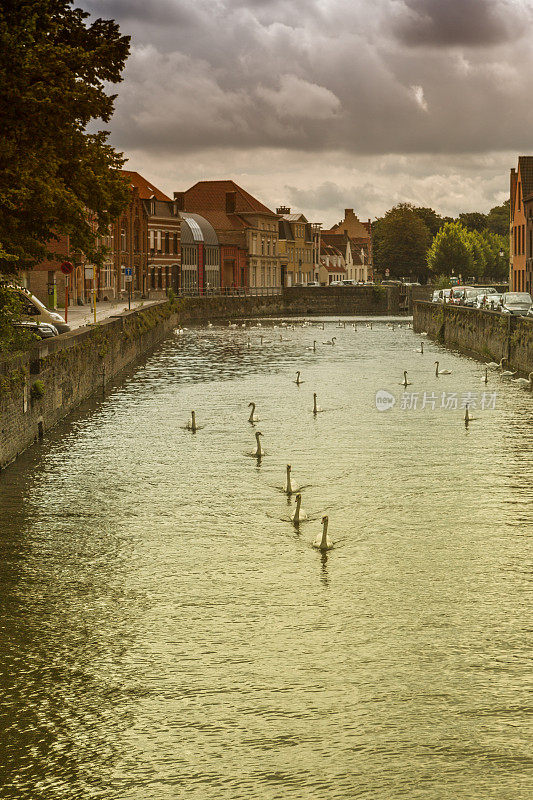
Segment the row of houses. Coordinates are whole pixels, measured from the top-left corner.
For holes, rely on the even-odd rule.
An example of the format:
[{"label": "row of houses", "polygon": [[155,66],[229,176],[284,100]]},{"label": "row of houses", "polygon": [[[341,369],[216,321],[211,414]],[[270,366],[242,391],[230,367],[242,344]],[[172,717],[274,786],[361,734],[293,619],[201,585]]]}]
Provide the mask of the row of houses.
[{"label": "row of houses", "polygon": [[[55,248],[56,259],[42,264],[22,276],[26,286],[50,306],[60,305],[65,294],[65,280],[69,282],[69,302],[88,302],[94,291],[99,300],[123,298],[130,292],[143,297],[161,297],[170,289],[179,294],[197,294],[251,290],[259,293],[313,281],[326,285],[333,280],[344,279],[366,282],[372,279],[372,242],[370,221],[361,223],[352,209],[346,209],[343,220],[329,230],[284,206],[271,210],[232,180],[200,181],[187,190],[174,192],[172,199],[136,171],[122,170],[131,192],[128,206],[99,243],[105,256],[99,268],[87,262],[83,255],[71,251],[68,237],[61,237]],[[75,269],[67,279],[60,268],[63,261],[70,261]]]}]

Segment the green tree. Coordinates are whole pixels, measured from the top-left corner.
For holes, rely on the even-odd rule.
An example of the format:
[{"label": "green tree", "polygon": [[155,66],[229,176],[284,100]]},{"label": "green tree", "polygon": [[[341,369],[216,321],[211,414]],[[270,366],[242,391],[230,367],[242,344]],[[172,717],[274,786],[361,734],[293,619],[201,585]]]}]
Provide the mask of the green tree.
[{"label": "green tree", "polygon": [[495,281],[507,282],[509,275],[509,235],[500,235],[491,231],[487,230],[484,234],[486,246],[487,265],[485,274],[489,278]]},{"label": "green tree", "polygon": [[487,226],[487,219],[486,215],[480,212],[467,212],[465,213],[461,213],[458,218],[458,222],[469,231],[475,231],[482,232]]},{"label": "green tree", "polygon": [[431,235],[426,225],[409,204],[399,204],[387,212],[384,217],[377,220],[372,226],[374,261],[375,270],[383,276],[388,268],[392,278],[412,276],[425,281],[427,276],[426,253],[431,241]]},{"label": "green tree", "polygon": [[[72,246],[98,262],[99,256],[95,251],[95,236],[106,232],[110,222],[119,215],[128,199],[128,192],[120,173],[124,160],[108,143],[106,132],[87,133],[87,126],[96,119],[107,123],[112,115],[115,96],[106,93],[106,85],[119,82],[129,50],[129,37],[121,36],[115,21],[98,19],[88,24],[86,12],[76,8],[67,0],[4,0],[0,9],[0,239],[6,252],[17,258],[17,268],[26,268],[50,255],[57,233],[70,234]],[[0,258],[0,271],[13,272],[15,262]]]},{"label": "green tree", "polygon": [[484,275],[486,271],[488,259],[488,245],[483,233],[476,230],[467,231],[466,239],[472,254],[472,273],[476,278],[481,279]]},{"label": "green tree", "polygon": [[434,209],[427,207],[414,207],[413,210],[426,225],[432,237],[434,237],[438,231],[447,220],[440,216]]},{"label": "green tree", "polygon": [[427,253],[427,264],[429,269],[434,276],[445,274],[450,275],[453,271],[455,275],[461,275],[465,278],[473,273],[474,259],[467,231],[459,222],[448,222],[437,233]]},{"label": "green tree", "polygon": [[510,219],[510,200],[506,200],[502,205],[493,207],[487,215],[487,229],[492,232],[499,235],[509,237]]}]

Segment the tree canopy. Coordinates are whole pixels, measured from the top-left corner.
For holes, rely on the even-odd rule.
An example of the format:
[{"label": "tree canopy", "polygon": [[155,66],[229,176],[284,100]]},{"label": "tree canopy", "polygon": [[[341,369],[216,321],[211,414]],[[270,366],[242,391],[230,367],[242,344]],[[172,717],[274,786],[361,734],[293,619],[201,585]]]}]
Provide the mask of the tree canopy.
[{"label": "tree canopy", "polygon": [[388,268],[391,277],[398,278],[409,276],[415,276],[424,279],[427,273],[426,254],[431,242],[431,232],[412,206],[408,204],[400,204],[395,206],[373,224],[372,228],[373,240],[374,264],[375,269],[383,275]]},{"label": "tree canopy", "polygon": [[87,126],[96,119],[107,123],[112,115],[115,96],[106,93],[106,84],[119,82],[129,50],[129,37],[121,36],[118,26],[113,20],[98,19],[88,24],[88,13],[74,7],[68,0],[4,0],[0,8],[0,241],[6,254],[16,257],[16,262],[0,256],[0,271],[26,268],[50,255],[55,237],[62,233],[69,234],[72,247],[98,261],[95,245],[95,235],[107,233],[109,223],[118,216],[129,198],[120,170],[125,160],[107,141],[108,132],[87,133]]}]

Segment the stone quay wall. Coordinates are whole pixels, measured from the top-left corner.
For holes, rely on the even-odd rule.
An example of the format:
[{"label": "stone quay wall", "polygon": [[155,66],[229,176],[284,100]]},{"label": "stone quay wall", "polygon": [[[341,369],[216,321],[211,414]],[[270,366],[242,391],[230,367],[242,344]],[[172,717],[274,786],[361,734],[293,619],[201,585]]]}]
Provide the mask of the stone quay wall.
[{"label": "stone quay wall", "polygon": [[122,370],[160,343],[179,324],[204,324],[211,320],[216,321],[236,318],[318,314],[329,315],[397,313],[398,297],[394,287],[380,289],[376,287],[292,287],[277,295],[245,297],[233,296],[217,296],[174,299],[114,316],[100,322],[37,344],[30,351],[0,359],[0,469],[2,469],[87,398],[99,391]]},{"label": "stone quay wall", "polygon": [[449,347],[464,351],[481,359],[499,361],[504,357],[509,368],[527,376],[533,369],[533,317],[514,317],[492,311],[480,310],[459,306],[452,306],[419,301],[414,303],[413,318],[413,327],[416,332],[426,331],[428,335]]},{"label": "stone quay wall", "polygon": [[161,342],[179,322],[179,315],[170,303],[166,302],[105,319],[94,326],[88,326],[52,339],[41,341],[29,351],[0,360],[0,469],[2,469],[82,402],[97,391],[102,391],[106,384],[123,369]]}]

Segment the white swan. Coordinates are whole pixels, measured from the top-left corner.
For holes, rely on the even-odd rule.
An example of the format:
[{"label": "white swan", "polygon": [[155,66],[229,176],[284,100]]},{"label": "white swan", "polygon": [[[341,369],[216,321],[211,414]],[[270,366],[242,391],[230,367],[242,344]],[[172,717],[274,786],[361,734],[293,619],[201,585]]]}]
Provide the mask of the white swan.
[{"label": "white swan", "polygon": [[424,331],[419,334],[422,336],[428,336],[428,332],[426,331]]},{"label": "white swan", "polygon": [[259,421],[259,418],[255,413],[256,404],[254,402],[250,402],[247,406],[252,408],[248,421],[252,423]]},{"label": "white swan", "polygon": [[317,415],[316,414],[321,412],[322,410],[321,408],[317,406],[317,395],[315,392],[313,395],[313,414]]},{"label": "white swan", "polygon": [[209,328],[213,328],[213,325],[209,320],[207,326]]},{"label": "white swan", "polygon": [[516,376],[516,371],[504,370],[502,369],[501,373],[501,377],[510,378],[512,378],[515,374]]},{"label": "white swan", "polygon": [[481,382],[485,383],[486,385],[488,382],[488,370],[486,367],[484,376],[481,378]]},{"label": "white swan", "polygon": [[248,349],[250,349],[251,345],[250,339],[248,336],[247,345]]},{"label": "white swan", "polygon": [[198,432],[197,431],[197,427],[196,422],[195,411],[191,411],[191,418],[192,419],[187,422],[187,429],[192,431],[194,433]]},{"label": "white swan", "polygon": [[322,343],[325,345],[329,345],[334,346],[336,341],[336,337],[332,337],[332,339]]},{"label": "white swan", "polygon": [[405,387],[409,385],[412,385],[412,383],[407,380],[407,371],[404,371],[404,379],[403,381],[399,383],[399,385],[403,385]]},{"label": "white swan", "polygon": [[503,356],[499,363],[493,361],[489,362],[488,362],[486,366],[492,368],[500,368],[500,370],[503,366],[503,362],[506,360]]},{"label": "white swan", "polygon": [[263,454],[263,451],[261,447],[260,438],[260,437],[264,435],[260,432],[256,432],[255,435],[256,441],[257,443],[257,447],[256,451],[253,455],[258,458],[261,458]]},{"label": "white swan", "polygon": [[439,375],[448,375],[453,373],[449,370],[445,369],[446,370],[439,370],[439,362],[435,360],[434,364],[436,365],[436,369],[435,374],[438,378]]},{"label": "white swan", "polygon": [[296,496],[296,508],[294,512],[290,516],[291,521],[295,524],[297,524],[301,521],[308,519],[308,515],[306,511],[301,508],[301,494],[298,493]]},{"label": "white swan", "polygon": [[529,389],[531,391],[533,391],[533,372],[530,372],[528,379],[520,377],[512,380],[512,382]]},{"label": "white swan", "polygon": [[307,350],[311,351],[316,352],[316,340],[313,341],[313,345],[312,347],[308,347]]},{"label": "white swan", "polygon": [[237,324],[235,323],[228,322],[228,327],[232,329],[236,329],[237,328]]},{"label": "white swan", "polygon": [[424,344],[421,340],[420,344],[420,348],[416,350],[415,350],[412,352],[423,354],[424,352]]},{"label": "white swan", "polygon": [[322,534],[317,536],[316,540],[313,543],[313,547],[314,547],[322,551],[326,551],[332,549],[334,545],[327,535],[328,525],[328,516],[323,516],[321,521],[323,526]]},{"label": "white swan", "polygon": [[180,328],[175,329],[174,333],[178,335],[183,335],[184,331],[183,328],[179,327]]},{"label": "white swan", "polygon": [[305,381],[300,380],[301,371],[297,371],[296,374],[296,380],[295,382],[297,386],[298,386]]}]

